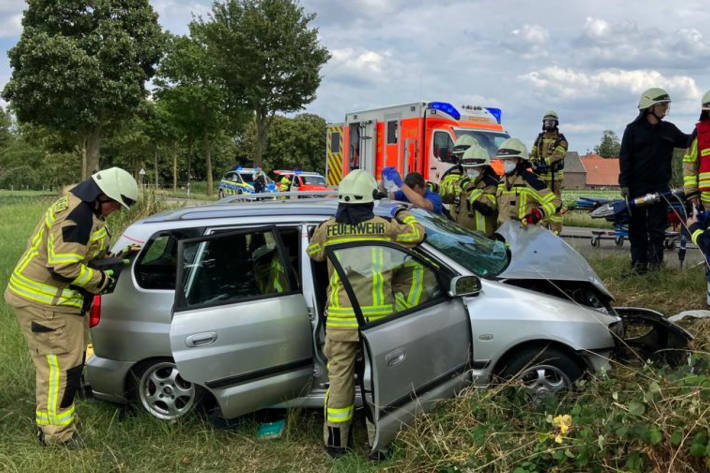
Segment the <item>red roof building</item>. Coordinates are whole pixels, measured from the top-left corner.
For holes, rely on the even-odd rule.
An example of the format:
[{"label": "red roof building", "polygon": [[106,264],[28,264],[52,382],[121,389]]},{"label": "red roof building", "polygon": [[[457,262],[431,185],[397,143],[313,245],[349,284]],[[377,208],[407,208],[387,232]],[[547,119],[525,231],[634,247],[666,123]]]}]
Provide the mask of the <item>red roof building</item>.
[{"label": "red roof building", "polygon": [[591,154],[580,157],[580,160],[586,171],[586,188],[619,188],[618,182],[620,169],[618,158],[604,158],[594,154]]}]

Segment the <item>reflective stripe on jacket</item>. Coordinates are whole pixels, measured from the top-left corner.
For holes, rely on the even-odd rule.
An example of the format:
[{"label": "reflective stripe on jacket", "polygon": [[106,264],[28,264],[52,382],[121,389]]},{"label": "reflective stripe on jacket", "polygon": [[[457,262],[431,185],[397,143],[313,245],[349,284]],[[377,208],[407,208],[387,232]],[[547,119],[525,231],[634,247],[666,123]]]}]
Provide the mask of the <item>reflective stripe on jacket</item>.
[{"label": "reflective stripe on jacket", "polygon": [[685,194],[688,195],[700,191],[704,204],[710,202],[710,120],[704,120],[696,124],[696,132],[689,148],[683,159],[683,181]]},{"label": "reflective stripe on jacket", "polygon": [[60,198],[48,208],[43,217],[34,230],[27,249],[18,262],[11,275],[5,294],[5,299],[10,305],[19,306],[27,304],[48,305],[60,312],[80,313],[82,307],[85,293],[98,293],[107,280],[102,271],[88,267],[88,262],[100,256],[107,250],[109,237],[104,221],[95,215],[88,204],[73,194],[69,193]]},{"label": "reflective stripe on jacket", "polygon": [[[326,249],[329,245],[352,242],[370,242],[384,241],[397,243],[406,247],[414,247],[425,238],[425,229],[408,211],[399,211],[396,219],[389,220],[378,216],[355,225],[337,223],[333,217],[320,225],[313,234],[307,250],[310,257],[316,261],[323,261],[326,257]],[[383,247],[371,247],[370,262],[372,270],[369,278],[354,276],[348,280],[356,296],[364,317],[369,321],[374,321],[391,314],[395,312],[394,299],[392,288],[391,276],[386,269],[385,253]],[[327,299],[327,312],[326,327],[330,329],[354,331],[358,330],[358,322],[353,308],[337,272],[328,259],[329,285]]]}]

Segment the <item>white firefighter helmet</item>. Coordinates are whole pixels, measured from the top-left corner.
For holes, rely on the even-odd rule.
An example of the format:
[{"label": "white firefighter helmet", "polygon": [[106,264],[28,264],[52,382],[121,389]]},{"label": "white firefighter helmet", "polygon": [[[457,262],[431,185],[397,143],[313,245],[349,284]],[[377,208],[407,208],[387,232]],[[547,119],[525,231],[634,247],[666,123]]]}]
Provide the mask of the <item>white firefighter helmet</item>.
[{"label": "white firefighter helmet", "polygon": [[357,169],[347,174],[340,183],[338,187],[338,198],[340,203],[351,204],[370,203],[374,201],[373,193],[377,190],[377,182],[371,174],[363,170]]},{"label": "white firefighter helmet", "polygon": [[461,162],[461,167],[466,168],[480,167],[490,165],[490,157],[488,153],[484,148],[477,144],[476,144],[469,147],[464,153]]},{"label": "white firefighter helmet", "polygon": [[468,148],[474,145],[479,145],[476,139],[470,135],[465,134],[457,138],[452,150],[452,154],[460,158],[465,152]]},{"label": "white firefighter helmet", "polygon": [[544,114],[543,118],[543,122],[545,120],[551,119],[552,120],[559,121],[559,118],[557,114],[554,110],[549,110]]},{"label": "white firefighter helmet", "polygon": [[670,103],[671,99],[668,93],[664,89],[660,88],[650,88],[643,92],[640,98],[638,106],[638,110],[644,110],[649,108],[657,104],[666,103]]},{"label": "white firefighter helmet", "polygon": [[709,90],[703,95],[702,100],[702,110],[706,110],[710,111],[710,90]]},{"label": "white firefighter helmet", "polygon": [[107,169],[101,170],[90,176],[98,186],[102,193],[111,199],[119,203],[127,209],[138,200],[138,188],[137,183],[131,174],[119,167],[112,167]]},{"label": "white firefighter helmet", "polygon": [[519,158],[525,160],[529,160],[527,149],[524,143],[520,140],[516,138],[507,138],[500,146],[494,159],[499,159],[501,160],[511,158]]}]

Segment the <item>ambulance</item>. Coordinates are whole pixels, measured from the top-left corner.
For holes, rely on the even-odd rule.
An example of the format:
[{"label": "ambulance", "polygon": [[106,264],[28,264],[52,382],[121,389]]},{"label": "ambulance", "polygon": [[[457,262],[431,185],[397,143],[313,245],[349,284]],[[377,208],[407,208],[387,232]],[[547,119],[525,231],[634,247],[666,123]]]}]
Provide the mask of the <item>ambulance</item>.
[{"label": "ambulance", "polygon": [[[439,182],[445,172],[456,164],[452,151],[455,140],[462,135],[471,135],[493,157],[502,141],[510,137],[501,124],[501,110],[497,108],[465,105],[458,109],[448,102],[418,102],[408,104],[355,112],[346,114],[344,123],[327,125],[327,152],[326,177],[329,185],[337,185],[345,174],[354,169],[363,169],[371,172],[378,180],[383,167],[394,166],[402,176],[415,171],[421,173],[427,181]],[[499,161],[492,161],[494,167],[501,165]],[[501,175],[503,170],[495,168]]]}]

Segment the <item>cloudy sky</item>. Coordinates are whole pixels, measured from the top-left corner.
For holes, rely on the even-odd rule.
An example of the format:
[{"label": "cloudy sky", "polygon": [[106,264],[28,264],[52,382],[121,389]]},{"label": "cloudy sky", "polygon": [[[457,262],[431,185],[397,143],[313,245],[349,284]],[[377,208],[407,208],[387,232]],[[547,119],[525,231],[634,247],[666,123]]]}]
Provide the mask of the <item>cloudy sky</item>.
[{"label": "cloudy sky", "polygon": [[[561,0],[301,0],[306,11],[318,13],[313,25],[318,26],[322,42],[333,56],[322,72],[323,78],[316,100],[305,109],[333,121],[342,121],[346,112],[422,100],[449,101],[455,105],[472,104],[502,107],[503,122],[509,133],[531,144],[539,130],[542,113],[549,109],[557,110],[571,150],[586,152],[597,144],[604,128],[622,135],[625,124],[634,118],[640,92],[652,86],[666,87],[673,100],[669,119],[689,133],[698,115],[700,98],[710,85],[710,33],[704,37],[710,17],[707,0],[603,0],[585,1]],[[192,14],[205,15],[210,11],[211,0],[149,0],[160,16],[162,26],[174,33],[185,33]],[[11,76],[6,53],[18,40],[23,3],[19,0],[0,0],[0,87]]]}]

